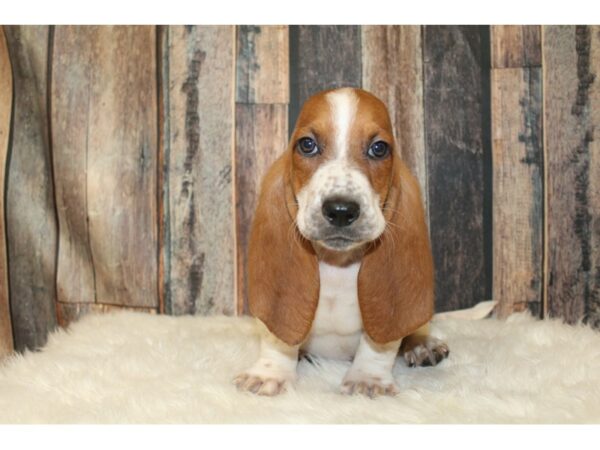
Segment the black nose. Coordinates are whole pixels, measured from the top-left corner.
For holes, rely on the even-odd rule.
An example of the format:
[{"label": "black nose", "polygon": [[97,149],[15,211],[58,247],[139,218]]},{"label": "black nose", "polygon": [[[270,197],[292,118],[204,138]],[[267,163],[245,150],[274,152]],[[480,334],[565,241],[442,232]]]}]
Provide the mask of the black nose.
[{"label": "black nose", "polygon": [[360,208],[358,204],[354,202],[337,199],[331,199],[324,202],[322,208],[322,213],[329,223],[337,227],[344,227],[349,225],[355,221],[360,216]]}]

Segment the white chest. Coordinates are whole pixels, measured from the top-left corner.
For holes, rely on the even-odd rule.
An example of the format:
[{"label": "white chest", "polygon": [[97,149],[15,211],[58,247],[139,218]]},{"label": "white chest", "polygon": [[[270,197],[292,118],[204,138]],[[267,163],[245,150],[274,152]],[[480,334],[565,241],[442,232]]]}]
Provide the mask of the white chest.
[{"label": "white chest", "polygon": [[320,283],[320,294],[315,318],[308,338],[302,348],[310,353],[332,358],[348,359],[354,356],[359,342],[362,330],[362,323],[358,301],[357,286],[358,274],[360,267],[360,262],[346,267],[332,266],[320,261],[319,265]]}]

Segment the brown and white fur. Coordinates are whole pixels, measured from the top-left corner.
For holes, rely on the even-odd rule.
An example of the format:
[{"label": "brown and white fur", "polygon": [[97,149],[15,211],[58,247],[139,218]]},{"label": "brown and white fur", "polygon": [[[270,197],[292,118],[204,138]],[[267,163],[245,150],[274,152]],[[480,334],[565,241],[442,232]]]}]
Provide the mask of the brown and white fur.
[{"label": "brown and white fur", "polygon": [[341,391],[348,394],[359,393],[371,396],[394,394],[398,391],[391,372],[399,350],[409,365],[435,365],[450,353],[445,344],[429,335],[428,324],[433,312],[433,264],[419,186],[400,158],[386,106],[374,96],[360,89],[344,88],[320,93],[310,98],[303,107],[286,151],[273,165],[264,179],[251,234],[249,252],[249,304],[251,313],[264,324],[258,362],[234,380],[239,389],[263,395],[277,395],[294,381],[299,354],[303,352],[324,357],[346,359],[354,361],[342,382]]}]

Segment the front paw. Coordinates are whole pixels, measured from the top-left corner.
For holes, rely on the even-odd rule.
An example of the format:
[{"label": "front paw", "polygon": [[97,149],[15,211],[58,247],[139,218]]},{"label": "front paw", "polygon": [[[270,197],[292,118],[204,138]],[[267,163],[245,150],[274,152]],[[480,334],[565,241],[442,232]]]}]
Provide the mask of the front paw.
[{"label": "front paw", "polygon": [[377,376],[361,375],[356,376],[347,376],[342,383],[341,390],[342,394],[350,395],[357,394],[361,394],[373,398],[384,395],[389,396],[395,396],[399,391],[393,380],[394,379],[383,379]]},{"label": "front paw", "polygon": [[415,342],[403,349],[403,356],[406,362],[409,367],[428,366],[434,366],[449,356],[449,349],[447,344],[436,338],[431,336],[427,336],[418,342]]},{"label": "front paw", "polygon": [[274,396],[285,392],[291,383],[291,379],[279,375],[269,374],[254,374],[250,372],[246,372],[237,376],[233,381],[234,383],[240,391],[247,391],[258,395],[269,396]]}]

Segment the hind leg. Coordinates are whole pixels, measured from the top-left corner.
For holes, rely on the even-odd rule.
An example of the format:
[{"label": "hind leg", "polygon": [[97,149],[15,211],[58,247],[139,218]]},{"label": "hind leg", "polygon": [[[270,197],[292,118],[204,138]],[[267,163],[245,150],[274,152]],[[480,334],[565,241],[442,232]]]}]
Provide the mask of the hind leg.
[{"label": "hind leg", "polygon": [[412,367],[423,366],[435,366],[449,355],[449,349],[446,343],[430,335],[429,330],[429,322],[421,327],[414,333],[404,338],[400,349],[400,353],[404,358],[408,366]]}]

